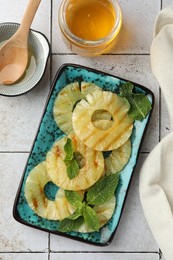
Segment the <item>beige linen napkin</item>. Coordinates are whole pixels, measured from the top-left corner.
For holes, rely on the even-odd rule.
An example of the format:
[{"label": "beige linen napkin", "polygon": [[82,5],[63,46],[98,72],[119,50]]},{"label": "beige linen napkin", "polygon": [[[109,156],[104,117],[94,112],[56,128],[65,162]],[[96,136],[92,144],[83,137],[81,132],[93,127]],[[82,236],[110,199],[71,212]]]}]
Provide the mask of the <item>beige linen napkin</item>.
[{"label": "beige linen napkin", "polygon": [[[154,149],[149,155],[144,164],[141,170],[140,175],[139,189],[141,202],[146,219],[155,238],[166,260],[173,260],[173,132],[172,132],[164,138]],[[173,131],[173,6],[162,10],[157,18],[155,26],[155,35],[151,48],[151,66],[154,74],[159,83],[167,105],[172,129]]]}]

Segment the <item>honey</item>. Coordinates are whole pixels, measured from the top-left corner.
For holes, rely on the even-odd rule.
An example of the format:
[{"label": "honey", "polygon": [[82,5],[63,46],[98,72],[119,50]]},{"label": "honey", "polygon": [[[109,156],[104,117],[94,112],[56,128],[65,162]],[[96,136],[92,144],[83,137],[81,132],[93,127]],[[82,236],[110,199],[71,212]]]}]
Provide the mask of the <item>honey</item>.
[{"label": "honey", "polygon": [[72,52],[76,53],[81,56],[87,56],[91,57],[100,55],[107,52],[114,46],[116,38],[120,30],[122,22],[122,16],[120,7],[116,0],[63,0],[59,10],[59,24],[63,39],[67,46]]},{"label": "honey", "polygon": [[69,2],[69,3],[66,10],[66,21],[69,28],[72,33],[78,37],[82,39],[92,41],[99,40],[102,38],[106,37],[112,30],[115,24],[116,16],[115,10],[112,4],[112,3],[107,0],[73,0]]}]

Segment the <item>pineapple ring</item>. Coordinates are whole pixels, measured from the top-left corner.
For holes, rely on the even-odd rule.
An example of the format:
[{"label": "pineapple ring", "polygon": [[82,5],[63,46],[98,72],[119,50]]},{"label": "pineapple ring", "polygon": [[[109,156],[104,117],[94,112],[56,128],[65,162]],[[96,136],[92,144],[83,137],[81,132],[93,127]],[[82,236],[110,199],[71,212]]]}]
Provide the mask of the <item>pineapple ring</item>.
[{"label": "pineapple ring", "polygon": [[[116,204],[116,200],[114,195],[110,200],[102,205],[98,206],[94,206],[93,208],[97,214],[100,226],[99,228],[103,227],[109,220],[112,216],[114,212]],[[88,227],[86,223],[84,223],[76,230],[74,231],[85,233],[93,232],[93,230],[92,229]]]},{"label": "pineapple ring", "polygon": [[66,154],[64,151],[64,146],[66,143],[68,137],[64,137],[56,142],[52,148],[47,154],[46,158],[46,162],[47,172],[52,182],[58,186],[66,190],[72,190],[76,191],[80,190],[84,190],[88,188],[94,184],[101,176],[104,170],[104,161],[102,153],[91,149],[84,145],[75,135],[76,134],[71,134],[69,137],[72,141],[74,152],[79,152],[84,158],[83,167],[79,169],[79,174],[74,178],[69,180],[66,170],[66,166],[64,161]]},{"label": "pineapple ring", "polygon": [[131,153],[131,142],[129,138],[124,144],[117,149],[113,150],[111,154],[105,159],[105,173],[107,174],[120,172],[124,167],[127,163],[130,157]]},{"label": "pineapple ring", "polygon": [[43,162],[38,164],[37,166],[33,168],[27,178],[25,188],[25,197],[30,207],[35,213],[41,217],[51,220],[61,220],[65,218],[74,213],[75,209],[67,200],[63,189],[60,189],[57,191],[55,201],[50,200],[45,196],[44,192],[44,188],[46,184],[50,181],[50,179],[47,174],[46,169],[46,163],[45,161]]},{"label": "pineapple ring", "polygon": [[[127,114],[130,108],[130,106],[127,100],[118,96],[114,93],[106,91],[97,90],[92,93],[86,96],[86,100],[82,99],[76,106],[73,112],[72,116],[73,128],[75,133],[78,137],[84,144],[92,149],[99,151],[108,151],[116,149],[127,141],[130,136],[132,132],[133,126],[133,119],[128,116]],[[112,115],[113,121],[112,126],[107,129],[100,129],[95,126],[92,121],[92,115],[98,110],[106,110]]]},{"label": "pineapple ring", "polygon": [[58,95],[56,99],[54,104],[53,111],[54,118],[57,124],[62,131],[67,134],[68,134],[75,131],[73,131],[72,122],[72,112],[76,103],[83,98],[89,93],[96,90],[96,89],[100,89],[98,86],[93,83],[81,82],[81,86],[80,87],[78,82],[76,82],[68,85],[63,88]]}]

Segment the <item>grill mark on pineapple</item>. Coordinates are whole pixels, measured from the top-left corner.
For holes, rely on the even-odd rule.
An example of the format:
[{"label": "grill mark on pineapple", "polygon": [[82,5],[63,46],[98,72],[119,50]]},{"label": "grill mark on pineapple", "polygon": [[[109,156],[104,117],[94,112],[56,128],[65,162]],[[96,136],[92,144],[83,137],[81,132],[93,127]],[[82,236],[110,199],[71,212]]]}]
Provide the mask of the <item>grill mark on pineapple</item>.
[{"label": "grill mark on pineapple", "polygon": [[125,117],[127,115],[127,111],[124,109],[126,108],[124,104],[120,103],[116,110],[114,111],[113,112],[113,118],[114,116],[116,120],[117,113],[120,113],[118,112],[122,110],[125,114],[124,113]]},{"label": "grill mark on pineapple", "polygon": [[34,197],[32,200],[32,202],[34,209],[37,209],[38,207],[38,202],[36,198]]},{"label": "grill mark on pineapple", "polygon": [[87,156],[87,149],[88,149],[86,145],[84,145],[84,149],[83,149],[82,153],[81,153],[84,158],[84,160],[82,158],[82,161],[84,161],[83,165],[83,167],[81,169],[85,167],[87,167],[87,158],[86,160]]},{"label": "grill mark on pineapple", "polygon": [[99,165],[96,158],[97,152],[95,150],[93,154],[93,159],[94,165],[97,169]]},{"label": "grill mark on pineapple", "polygon": [[105,134],[101,136],[96,142],[94,146],[96,147],[98,144],[103,142],[107,137],[107,135],[108,137],[110,133],[109,132],[105,132],[107,133],[103,133]]},{"label": "grill mark on pineapple", "polygon": [[83,139],[84,142],[88,142],[89,139],[92,138],[97,131],[96,127],[95,130],[93,127],[92,131],[88,132],[90,134],[88,135],[84,138]]},{"label": "grill mark on pineapple", "polygon": [[55,154],[57,157],[61,155],[62,153],[61,149],[57,146],[55,148]]},{"label": "grill mark on pineapple", "polygon": [[75,148],[76,150],[78,146],[78,141],[75,135],[72,135],[71,140],[72,140],[72,144]]},{"label": "grill mark on pineapple", "polygon": [[[119,120],[116,120],[114,126],[114,130],[116,130],[119,126],[120,128],[123,123],[124,120],[126,123],[126,120],[129,125],[128,119],[129,121],[130,118],[126,115],[128,114],[123,114],[123,116],[122,114],[120,118],[119,116]],[[130,123],[132,124],[131,121]]]},{"label": "grill mark on pineapple", "polygon": [[57,203],[55,203],[55,209],[58,215],[58,219],[60,216],[60,212],[59,214],[60,209],[59,208],[59,204]]},{"label": "grill mark on pineapple", "polygon": [[107,220],[100,220],[99,223],[101,227],[105,224],[106,224]]},{"label": "grill mark on pineapple", "polygon": [[129,129],[133,127],[133,125],[128,125],[124,128],[123,128],[121,132],[112,140],[111,139],[111,143],[107,144],[107,147],[106,145],[105,150],[109,149],[110,145],[115,143],[115,141],[116,143],[119,138],[120,140],[120,138],[123,134],[129,130],[131,130]]},{"label": "grill mark on pineapple", "polygon": [[81,86],[81,91],[86,90],[88,87],[87,83],[86,85]]},{"label": "grill mark on pineapple", "polygon": [[62,96],[67,95],[67,91],[62,91],[64,92],[60,92],[59,95]]},{"label": "grill mark on pineapple", "polygon": [[48,206],[48,200],[44,195],[43,199],[44,207],[47,208]]}]

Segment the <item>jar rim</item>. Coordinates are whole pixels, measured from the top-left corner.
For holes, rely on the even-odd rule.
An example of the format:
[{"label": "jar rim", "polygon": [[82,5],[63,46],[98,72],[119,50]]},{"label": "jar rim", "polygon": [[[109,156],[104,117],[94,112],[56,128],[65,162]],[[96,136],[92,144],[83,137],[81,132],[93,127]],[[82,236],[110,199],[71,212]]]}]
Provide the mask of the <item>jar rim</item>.
[{"label": "jar rim", "polygon": [[68,4],[70,0],[63,0],[59,9],[59,22],[60,28],[66,35],[70,40],[82,46],[84,45],[90,47],[90,46],[95,47],[108,41],[112,39],[112,38],[119,29],[120,29],[122,21],[122,14],[120,6],[117,0],[108,0],[113,6],[116,13],[116,20],[115,24],[110,33],[106,36],[97,40],[86,40],[79,37],[72,33],[67,25],[65,16],[66,12],[65,11]]}]

